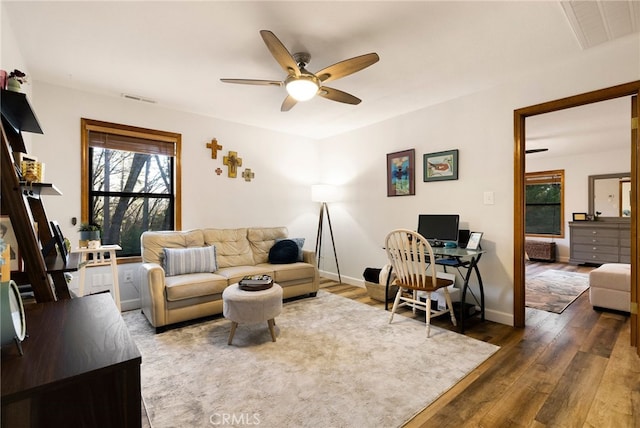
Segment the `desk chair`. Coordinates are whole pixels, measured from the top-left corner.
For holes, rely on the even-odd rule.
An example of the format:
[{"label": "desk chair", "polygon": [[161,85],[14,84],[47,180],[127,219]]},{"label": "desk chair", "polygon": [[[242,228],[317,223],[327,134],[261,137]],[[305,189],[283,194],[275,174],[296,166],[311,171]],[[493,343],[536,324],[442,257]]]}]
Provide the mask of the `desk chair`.
[{"label": "desk chair", "polygon": [[[427,240],[419,234],[407,229],[398,229],[389,233],[385,240],[385,248],[390,262],[396,275],[395,285],[399,286],[392,309],[389,321],[390,324],[396,311],[400,306],[424,307],[426,315],[426,322],[427,336],[430,337],[430,321],[432,316],[438,316],[449,312],[453,326],[457,325],[450,296],[447,287],[453,285],[453,281],[436,277],[437,273],[434,264],[430,268],[431,273],[427,273],[431,260],[435,260],[433,250]],[[443,287],[446,303],[446,307],[442,310],[433,310],[431,303],[431,293]],[[417,295],[420,290],[426,293],[426,302],[421,301]],[[402,294],[404,290],[410,291],[409,295]]]}]

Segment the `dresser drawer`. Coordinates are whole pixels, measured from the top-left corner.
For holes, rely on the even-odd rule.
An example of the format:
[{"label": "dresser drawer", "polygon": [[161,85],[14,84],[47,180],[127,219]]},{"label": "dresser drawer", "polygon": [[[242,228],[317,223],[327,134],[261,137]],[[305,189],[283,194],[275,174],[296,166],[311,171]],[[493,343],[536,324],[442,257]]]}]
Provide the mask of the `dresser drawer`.
[{"label": "dresser drawer", "polygon": [[573,235],[571,241],[572,244],[594,244],[609,246],[617,246],[620,240],[616,237],[607,237],[599,235],[581,236],[577,236]]},{"label": "dresser drawer", "polygon": [[619,239],[619,229],[603,228],[579,228],[573,227],[571,231],[572,238],[583,237],[587,237],[610,238]]},{"label": "dresser drawer", "polygon": [[607,254],[588,252],[583,252],[575,251],[572,256],[572,260],[587,262],[602,263],[617,263],[619,259],[618,254]]},{"label": "dresser drawer", "polygon": [[602,254],[613,255],[617,257],[619,253],[619,248],[616,246],[591,245],[581,244],[576,244],[571,247],[575,253],[589,253],[587,254],[595,253]]}]

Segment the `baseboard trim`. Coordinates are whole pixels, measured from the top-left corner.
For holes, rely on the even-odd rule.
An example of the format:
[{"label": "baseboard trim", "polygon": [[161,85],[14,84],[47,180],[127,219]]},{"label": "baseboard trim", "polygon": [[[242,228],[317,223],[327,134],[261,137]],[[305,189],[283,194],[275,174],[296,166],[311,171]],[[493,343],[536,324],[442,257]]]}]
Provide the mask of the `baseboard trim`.
[{"label": "baseboard trim", "polygon": [[125,300],[121,300],[121,312],[136,310],[141,308],[141,301],[138,297],[134,299]]},{"label": "baseboard trim", "polygon": [[[365,288],[364,281],[363,279],[359,279],[342,275],[341,274],[342,283],[345,284],[355,286],[362,288]],[[329,279],[336,282],[339,282],[339,278],[337,274],[332,272],[324,271],[319,271],[320,277]]]}]

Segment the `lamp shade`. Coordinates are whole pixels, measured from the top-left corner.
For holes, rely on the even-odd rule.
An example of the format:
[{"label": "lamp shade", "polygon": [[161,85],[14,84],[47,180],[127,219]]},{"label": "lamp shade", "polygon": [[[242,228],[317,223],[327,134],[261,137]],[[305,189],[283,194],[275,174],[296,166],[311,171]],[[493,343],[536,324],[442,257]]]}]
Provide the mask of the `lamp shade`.
[{"label": "lamp shade", "polygon": [[334,202],[338,200],[338,189],[336,186],[324,184],[317,184],[311,186],[311,195],[312,201],[317,202]]},{"label": "lamp shade", "polygon": [[316,76],[309,76],[304,75],[297,77],[291,77],[286,80],[285,85],[287,91],[291,97],[298,101],[306,101],[314,97],[318,90],[319,86],[315,77]]}]

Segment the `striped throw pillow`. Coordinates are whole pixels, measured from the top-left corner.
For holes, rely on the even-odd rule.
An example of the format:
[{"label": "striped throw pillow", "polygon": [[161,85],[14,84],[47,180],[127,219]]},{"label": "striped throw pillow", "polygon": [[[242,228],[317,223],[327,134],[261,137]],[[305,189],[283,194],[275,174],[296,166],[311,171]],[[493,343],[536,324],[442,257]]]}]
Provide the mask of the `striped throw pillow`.
[{"label": "striped throw pillow", "polygon": [[164,248],[164,264],[165,276],[173,276],[191,273],[210,272],[214,272],[217,270],[216,251],[215,245],[205,247],[197,247],[181,249]]}]

